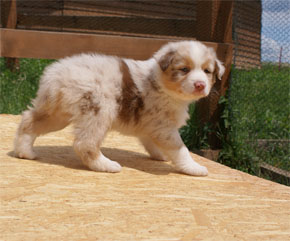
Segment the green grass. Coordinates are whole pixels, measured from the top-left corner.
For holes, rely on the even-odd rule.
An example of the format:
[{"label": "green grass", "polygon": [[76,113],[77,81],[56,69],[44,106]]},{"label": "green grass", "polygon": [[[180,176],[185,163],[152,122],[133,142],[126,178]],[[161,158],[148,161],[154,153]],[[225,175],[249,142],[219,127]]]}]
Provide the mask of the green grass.
[{"label": "green grass", "polygon": [[[220,158],[220,162],[250,173],[258,174],[258,166],[260,162],[266,162],[276,167],[290,171],[289,148],[289,143],[290,123],[290,103],[289,99],[290,89],[290,67],[284,67],[279,71],[276,65],[266,64],[260,69],[253,69],[249,71],[233,69],[232,76],[231,86],[225,109],[226,119],[228,125],[226,129],[226,138],[224,135],[224,146]],[[267,143],[266,145],[261,145],[262,140]]]},{"label": "green grass", "polygon": [[0,58],[0,113],[18,114],[25,110],[30,103],[32,98],[34,98],[37,90],[40,76],[43,70],[52,60],[20,59],[20,72],[12,72],[5,67],[4,58]]}]

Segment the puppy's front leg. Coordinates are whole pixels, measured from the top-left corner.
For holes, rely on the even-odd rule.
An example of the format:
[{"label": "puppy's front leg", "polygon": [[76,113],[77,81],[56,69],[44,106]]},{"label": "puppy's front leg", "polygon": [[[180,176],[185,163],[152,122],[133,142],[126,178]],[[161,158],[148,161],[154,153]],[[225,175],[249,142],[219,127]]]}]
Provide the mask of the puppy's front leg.
[{"label": "puppy's front leg", "polygon": [[208,175],[208,171],[206,167],[200,165],[196,162],[194,161],[189,152],[189,151],[185,145],[184,145],[182,140],[179,134],[178,130],[167,130],[166,132],[160,133],[156,135],[156,140],[163,152],[172,162],[178,171],[179,171],[186,174],[196,176],[204,176]]},{"label": "puppy's front leg", "polygon": [[162,161],[166,161],[166,159],[165,157],[156,144],[155,144],[151,138],[147,137],[142,137],[140,138],[139,138],[141,142],[146,150],[150,155],[151,158],[157,160]]},{"label": "puppy's front leg", "polygon": [[183,173],[195,176],[204,176],[208,175],[208,171],[206,167],[200,165],[196,162],[194,161],[185,145],[184,145],[178,149],[174,150],[175,149],[167,150],[167,155],[169,155],[172,160],[173,164],[175,165],[177,170]]}]

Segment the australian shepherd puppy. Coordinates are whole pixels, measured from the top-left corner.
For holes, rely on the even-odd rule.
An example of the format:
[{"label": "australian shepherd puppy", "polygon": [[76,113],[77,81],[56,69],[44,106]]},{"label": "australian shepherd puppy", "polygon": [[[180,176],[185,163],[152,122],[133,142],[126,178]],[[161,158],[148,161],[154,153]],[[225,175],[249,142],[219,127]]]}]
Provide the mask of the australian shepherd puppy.
[{"label": "australian shepherd puppy", "polygon": [[185,124],[188,117],[188,104],[208,95],[217,78],[221,79],[225,69],[217,58],[214,50],[197,41],[170,42],[164,46],[149,59],[145,61],[141,61],[97,54],[82,54],[62,59],[52,64],[46,68],[41,78],[37,96],[33,101],[33,107],[23,112],[22,119],[16,134],[14,152],[20,158],[32,159],[37,158],[32,148],[35,139],[40,135],[59,130],[72,123],[74,127],[75,140],[73,146],[75,151],[86,166],[95,171],[110,172],[121,172],[121,166],[103,155],[100,149],[101,144],[107,132],[112,128],[126,135],[134,135],[139,139],[153,159],[162,160],[170,160],[178,171],[189,175],[204,176],[208,174],[207,168],[194,161],[179,134],[178,129]]}]

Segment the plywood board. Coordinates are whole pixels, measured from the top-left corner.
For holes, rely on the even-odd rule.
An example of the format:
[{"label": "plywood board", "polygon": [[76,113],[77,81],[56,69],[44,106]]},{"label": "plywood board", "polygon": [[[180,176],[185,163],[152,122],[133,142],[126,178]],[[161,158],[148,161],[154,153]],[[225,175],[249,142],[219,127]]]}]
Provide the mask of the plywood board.
[{"label": "plywood board", "polygon": [[210,173],[208,177],[194,177],[176,173],[169,163],[150,160],[143,149],[134,137],[125,137],[115,132],[110,132],[103,145],[103,151],[108,157],[121,163],[123,167],[122,172],[117,174],[99,173],[91,171],[83,167],[80,161],[71,148],[73,138],[70,128],[41,137],[36,141],[35,150],[39,156],[39,160],[22,160],[13,157],[12,146],[15,131],[20,120],[20,116],[0,115],[0,149],[1,207],[0,240],[157,240],[284,240],[290,240],[290,188],[240,172],[193,154],[198,162],[208,167]]}]

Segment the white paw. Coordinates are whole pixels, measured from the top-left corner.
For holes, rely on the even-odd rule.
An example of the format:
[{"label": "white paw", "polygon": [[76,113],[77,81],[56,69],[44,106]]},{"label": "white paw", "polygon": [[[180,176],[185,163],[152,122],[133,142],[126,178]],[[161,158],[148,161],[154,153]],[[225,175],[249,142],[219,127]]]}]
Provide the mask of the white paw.
[{"label": "white paw", "polygon": [[34,159],[37,157],[32,148],[33,144],[33,143],[36,137],[35,135],[23,134],[16,137],[14,143],[14,155],[17,157],[25,159]]},{"label": "white paw", "polygon": [[206,176],[208,175],[208,171],[206,167],[200,165],[194,162],[190,163],[188,163],[181,165],[180,165],[176,167],[178,171],[182,172],[182,173],[194,176]]},{"label": "white paw", "polygon": [[106,172],[115,173],[120,172],[122,168],[121,165],[117,162],[111,160],[102,155],[98,158],[99,159],[93,161],[89,164],[89,168],[94,171],[101,172]]},{"label": "white paw", "polygon": [[117,173],[115,172],[120,172],[122,169],[121,165],[117,162],[113,161],[111,161],[109,166],[108,166],[106,171],[108,172]]},{"label": "white paw", "polygon": [[25,159],[29,159],[31,160],[36,159],[36,155],[32,150],[30,151],[20,151],[14,150],[14,155],[19,158]]}]

